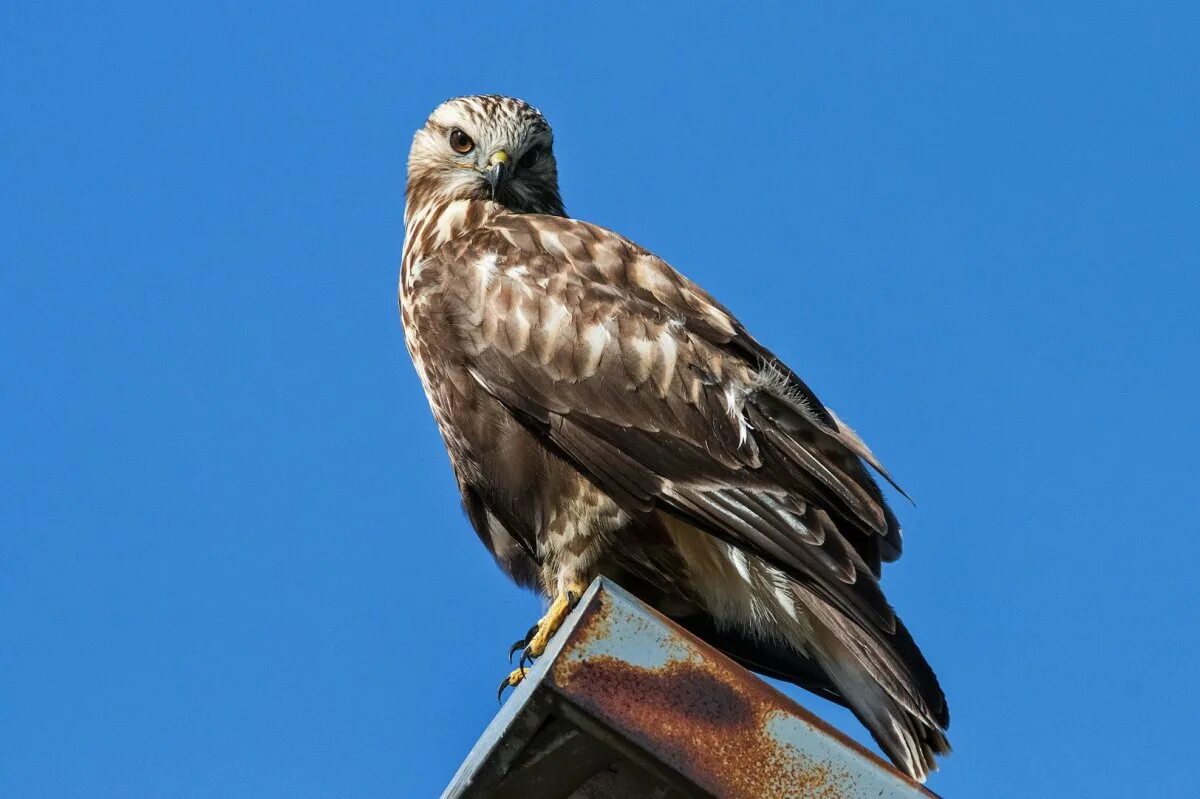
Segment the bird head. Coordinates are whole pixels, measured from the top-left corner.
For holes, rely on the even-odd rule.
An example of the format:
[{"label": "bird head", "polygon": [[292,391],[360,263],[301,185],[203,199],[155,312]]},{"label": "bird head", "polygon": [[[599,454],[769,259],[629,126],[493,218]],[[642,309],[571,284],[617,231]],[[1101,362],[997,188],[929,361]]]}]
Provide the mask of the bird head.
[{"label": "bird head", "polygon": [[494,200],[513,212],[564,215],[558,189],[556,164],[552,149],[553,138],[551,128],[539,111],[522,100],[494,95],[457,97],[437,107],[415,135],[409,157],[407,200],[409,206],[464,199]]}]

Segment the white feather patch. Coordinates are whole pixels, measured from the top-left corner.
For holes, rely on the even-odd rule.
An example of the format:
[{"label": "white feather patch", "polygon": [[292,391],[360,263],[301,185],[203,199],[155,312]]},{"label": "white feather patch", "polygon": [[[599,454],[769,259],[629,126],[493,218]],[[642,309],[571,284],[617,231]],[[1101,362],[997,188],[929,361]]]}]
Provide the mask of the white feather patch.
[{"label": "white feather patch", "polygon": [[638,383],[644,382],[649,376],[653,363],[653,346],[651,341],[640,336],[635,336],[624,340],[623,344],[627,349],[627,366]]},{"label": "white feather patch", "polygon": [[792,588],[791,580],[781,570],[768,566],[766,568],[769,582],[773,587],[773,593],[774,597],[784,612],[794,620],[798,619],[796,604],[796,598]]},{"label": "white feather patch", "polygon": [[506,322],[506,331],[512,352],[521,352],[528,346],[531,326],[528,318],[521,305],[515,305]]},{"label": "white feather patch", "polygon": [[561,243],[557,232],[547,229],[542,229],[539,233],[539,237],[542,245],[550,254],[555,255],[567,256],[566,250]]},{"label": "white feather patch", "polygon": [[664,329],[658,336],[656,340],[658,351],[658,358],[655,365],[654,375],[664,396],[673,379],[678,357],[678,345],[674,337],[668,329]]},{"label": "white feather patch", "polygon": [[570,313],[567,307],[553,298],[546,298],[541,305],[541,312],[538,350],[536,354],[543,365],[549,364],[557,350],[557,343],[562,329],[570,318]]},{"label": "white feather patch", "polygon": [[467,206],[466,201],[459,200],[447,204],[437,219],[436,237],[435,242],[439,244],[448,240],[453,236],[456,229],[461,226]]},{"label": "white feather patch", "polygon": [[426,268],[428,264],[428,259],[421,259],[414,262],[405,275],[405,287],[411,291],[415,289],[417,283],[420,279],[423,272]]},{"label": "white feather patch", "polygon": [[738,437],[738,446],[744,445],[748,439],[752,428],[743,415],[744,401],[746,394],[745,390],[736,385],[727,385],[723,392],[723,401],[727,412],[732,421],[737,425]]},{"label": "white feather patch", "polygon": [[486,288],[494,281],[498,273],[498,254],[493,252],[489,252],[477,259],[473,266],[479,276],[481,288]]},{"label": "white feather patch", "polygon": [[599,366],[604,350],[611,336],[606,327],[600,324],[589,325],[580,338],[582,361],[581,377],[589,377],[595,374]]},{"label": "white feather patch", "polygon": [[744,552],[736,547],[727,545],[726,550],[728,556],[738,573],[744,581],[751,582],[748,560]]}]

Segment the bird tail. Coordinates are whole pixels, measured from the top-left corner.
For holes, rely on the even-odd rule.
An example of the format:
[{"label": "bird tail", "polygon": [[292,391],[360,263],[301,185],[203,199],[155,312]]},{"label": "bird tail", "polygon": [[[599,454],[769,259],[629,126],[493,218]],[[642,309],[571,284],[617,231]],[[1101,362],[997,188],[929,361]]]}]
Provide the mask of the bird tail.
[{"label": "bird tail", "polygon": [[834,622],[817,631],[817,638],[810,650],[843,700],[893,762],[917,781],[922,782],[937,768],[935,756],[949,754],[951,749],[944,732],[950,722],[945,698],[930,667],[898,618],[894,635],[879,631],[866,631],[834,611],[821,620]]}]

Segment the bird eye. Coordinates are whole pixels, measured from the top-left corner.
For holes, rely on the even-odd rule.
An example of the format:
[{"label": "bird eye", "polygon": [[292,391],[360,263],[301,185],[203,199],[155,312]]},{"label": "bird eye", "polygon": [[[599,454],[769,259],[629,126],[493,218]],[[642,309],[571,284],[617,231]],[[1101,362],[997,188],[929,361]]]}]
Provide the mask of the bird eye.
[{"label": "bird eye", "polygon": [[475,145],[472,139],[464,132],[460,129],[454,128],[449,135],[449,143],[452,149],[461,154],[466,154],[472,151]]},{"label": "bird eye", "polygon": [[542,148],[538,146],[534,146],[524,153],[518,162],[518,168],[523,169],[527,169],[531,167],[540,159],[542,152]]}]

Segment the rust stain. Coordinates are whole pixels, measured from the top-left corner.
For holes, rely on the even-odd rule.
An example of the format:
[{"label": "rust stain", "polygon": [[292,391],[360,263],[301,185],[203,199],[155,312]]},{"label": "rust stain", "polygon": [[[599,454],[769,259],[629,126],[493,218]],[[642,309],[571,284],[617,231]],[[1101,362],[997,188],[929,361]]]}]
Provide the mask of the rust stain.
[{"label": "rust stain", "polygon": [[[670,661],[661,668],[645,669],[603,654],[583,660],[566,661],[554,670],[554,679],[584,707],[620,727],[637,743],[715,795],[732,799],[784,799],[790,797],[843,798],[854,779],[851,774],[834,770],[770,736],[767,723],[778,710],[777,698],[757,689],[735,685],[721,664],[696,657]],[[584,618],[581,623],[598,624],[594,619]]]},{"label": "rust stain", "polygon": [[593,601],[579,608],[580,618],[574,625],[570,635],[573,643],[601,639],[609,636],[612,623],[612,614],[608,611],[612,600],[605,594],[599,594]]}]

